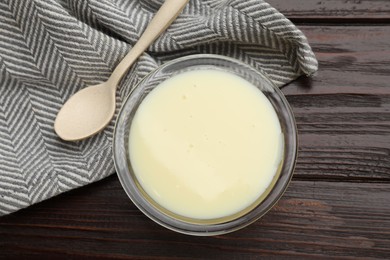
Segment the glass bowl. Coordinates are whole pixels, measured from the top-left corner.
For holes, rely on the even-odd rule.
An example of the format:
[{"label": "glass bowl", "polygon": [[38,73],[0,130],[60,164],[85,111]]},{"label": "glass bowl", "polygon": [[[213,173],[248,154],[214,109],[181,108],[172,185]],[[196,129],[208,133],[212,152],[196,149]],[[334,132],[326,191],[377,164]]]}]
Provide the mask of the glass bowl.
[{"label": "glass bowl", "polygon": [[[125,191],[134,204],[147,216],[160,225],[177,232],[192,235],[205,236],[225,234],[245,227],[257,220],[272,208],[284,193],[291,179],[295,165],[297,153],[297,131],[294,116],[288,103],[281,91],[263,74],[248,65],[234,59],[218,55],[201,54],[183,57],[164,64],[144,78],[133,90],[124,102],[118,116],[114,132],[113,151],[115,166],[119,179]],[[138,107],[147,95],[162,82],[175,75],[185,72],[199,69],[216,70],[232,73],[248,81],[258,88],[265,95],[272,105],[278,117],[283,135],[284,149],[279,170],[266,190],[251,208],[225,218],[215,219],[193,219],[175,214],[160,205],[147,194],[140,184],[133,170],[129,154],[129,136],[131,124]]]}]

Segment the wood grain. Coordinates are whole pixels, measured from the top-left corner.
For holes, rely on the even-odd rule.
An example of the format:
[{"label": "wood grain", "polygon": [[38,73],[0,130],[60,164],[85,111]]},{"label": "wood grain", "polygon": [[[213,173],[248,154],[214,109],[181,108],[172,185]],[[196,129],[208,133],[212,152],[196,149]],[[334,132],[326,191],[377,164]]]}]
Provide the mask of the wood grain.
[{"label": "wood grain", "polygon": [[320,70],[316,76],[310,80],[303,78],[290,84],[282,89],[294,110],[298,126],[300,145],[296,176],[300,178],[334,179],[348,181],[362,180],[390,182],[390,26],[304,26],[300,27],[308,37],[311,45],[319,61]]},{"label": "wood grain", "polygon": [[377,95],[379,99],[382,95],[390,95],[390,26],[300,26],[299,28],[306,34],[319,62],[319,72],[311,79],[302,79],[291,84],[283,89],[285,95],[322,95],[351,93],[349,94]]},{"label": "wood grain", "polygon": [[28,209],[28,215],[21,212],[0,219],[0,248],[3,256],[19,254],[19,256],[32,256],[43,253],[48,253],[52,256],[87,257],[114,257],[118,258],[137,257],[151,258],[160,256],[182,258],[244,258],[252,256],[307,257],[321,256],[354,257],[354,259],[369,257],[390,257],[390,213],[388,206],[389,184],[346,183],[314,181],[293,181],[284,197],[271,212],[254,224],[240,231],[223,236],[205,238],[186,236],[169,231],[159,226],[140,213],[123,192],[116,176],[112,176],[107,179],[79,190],[73,191]]},{"label": "wood grain", "polygon": [[291,0],[287,1],[275,0],[268,0],[267,2],[277,9],[291,20],[304,22],[307,21],[313,22],[313,20],[318,19],[319,21],[336,22],[348,21],[351,22],[355,21],[358,22],[370,22],[377,23],[390,21],[390,2],[386,0]]}]

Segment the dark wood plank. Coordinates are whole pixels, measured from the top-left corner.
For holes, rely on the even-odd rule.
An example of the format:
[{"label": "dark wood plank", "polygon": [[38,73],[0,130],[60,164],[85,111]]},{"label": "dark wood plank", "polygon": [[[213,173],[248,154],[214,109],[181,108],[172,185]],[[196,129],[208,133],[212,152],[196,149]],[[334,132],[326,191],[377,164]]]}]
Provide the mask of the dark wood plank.
[{"label": "dark wood plank", "polygon": [[389,22],[390,20],[390,2],[386,0],[291,0],[287,1],[273,0],[268,0],[267,2],[277,9],[287,17],[295,21],[302,21],[302,22],[317,19],[321,21],[336,22],[346,21],[369,22]]},{"label": "dark wood plank", "polygon": [[327,95],[309,95],[304,97],[288,96],[288,99],[293,106],[296,117],[299,134],[299,157],[296,169],[296,174],[301,177],[332,179],[378,181],[390,182],[390,95],[383,96],[356,94],[331,94]]},{"label": "dark wood plank", "polygon": [[0,240],[1,256],[36,256],[44,253],[48,256],[89,257],[114,257],[119,258],[134,257],[223,258],[227,259],[265,256],[298,257],[331,256],[361,258],[369,257],[384,258],[390,257],[390,210],[388,206],[389,184],[339,183],[335,182],[293,181],[285,195],[275,208],[259,221],[240,231],[223,236],[205,238],[185,236],[162,228],[147,218],[132,204],[123,191],[116,176],[112,176],[107,179],[31,207],[26,215],[24,210],[0,219]]},{"label": "dark wood plank", "polygon": [[302,178],[340,179],[346,181],[356,180],[377,181],[390,181],[390,27],[386,26],[302,26],[300,27],[307,36],[319,60],[319,71],[313,79],[302,78],[281,89],[286,95],[294,111],[298,125],[300,145],[296,176]]},{"label": "dark wood plank", "polygon": [[319,61],[319,70],[313,79],[309,80],[302,79],[294,83],[283,89],[284,93],[297,95],[332,94],[348,93],[355,94],[372,94],[380,96],[390,94],[390,26],[330,26],[323,25],[319,26],[298,26],[307,37]]}]

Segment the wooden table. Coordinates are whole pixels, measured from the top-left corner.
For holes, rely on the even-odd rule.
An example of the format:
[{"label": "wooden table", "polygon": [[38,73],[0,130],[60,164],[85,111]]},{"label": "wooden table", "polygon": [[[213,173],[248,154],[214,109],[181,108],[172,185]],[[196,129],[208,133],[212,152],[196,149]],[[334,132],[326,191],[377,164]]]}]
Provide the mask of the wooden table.
[{"label": "wooden table", "polygon": [[130,257],[143,258],[161,257],[184,258],[256,258],[261,256],[287,258],[339,257],[344,258],[390,258],[390,0],[269,0],[271,4],[293,21],[307,36],[320,62],[320,70],[314,79],[301,78],[283,89],[296,115],[300,141],[298,162],[293,180],[287,192],[275,208],[259,221],[240,231],[223,236],[209,237],[193,237],[174,233],[159,226],[147,218],[131,203],[122,189],[115,175],[99,182],[59,196],[11,215],[0,218],[0,258],[37,257],[52,258],[126,258]]}]

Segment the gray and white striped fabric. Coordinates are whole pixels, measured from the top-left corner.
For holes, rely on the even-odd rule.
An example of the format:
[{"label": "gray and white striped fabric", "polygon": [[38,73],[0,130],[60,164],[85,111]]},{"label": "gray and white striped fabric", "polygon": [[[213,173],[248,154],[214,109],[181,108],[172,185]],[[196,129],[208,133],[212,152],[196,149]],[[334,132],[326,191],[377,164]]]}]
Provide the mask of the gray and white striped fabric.
[{"label": "gray and white striped fabric", "polygon": [[[62,142],[53,131],[54,119],[62,104],[79,89],[105,80],[118,62],[137,40],[161,4],[159,0],[0,0],[0,215],[4,215],[64,192],[104,178],[114,172],[111,149],[114,120],[103,132],[85,141],[73,142]],[[317,71],[317,61],[304,35],[286,18],[267,3],[261,0],[191,0],[183,12],[174,23],[149,49],[132,68],[128,77],[123,80],[117,96],[118,106],[134,85],[160,64],[180,56],[199,53],[221,54],[239,59],[268,74],[277,86],[281,86],[303,74],[310,75]]]}]

